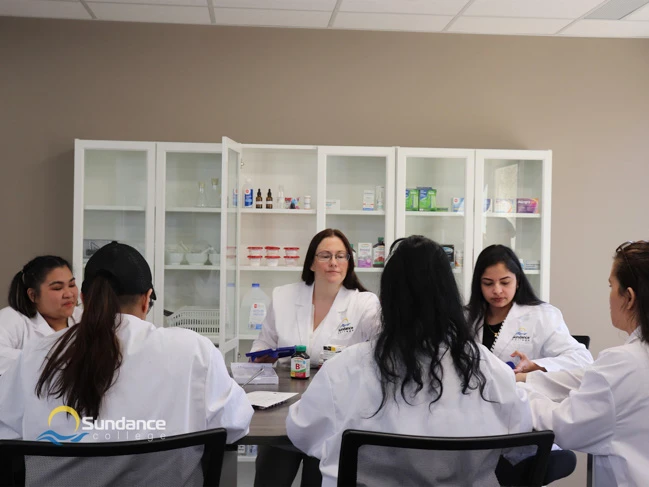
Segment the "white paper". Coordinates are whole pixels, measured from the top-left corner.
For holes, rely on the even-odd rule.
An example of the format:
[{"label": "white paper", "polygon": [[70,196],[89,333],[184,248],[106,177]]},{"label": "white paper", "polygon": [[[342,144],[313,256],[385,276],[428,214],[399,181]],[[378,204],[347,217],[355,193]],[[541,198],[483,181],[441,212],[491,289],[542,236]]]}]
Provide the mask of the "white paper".
[{"label": "white paper", "polygon": [[291,393],[267,391],[254,391],[247,393],[247,397],[254,408],[255,407],[262,409],[268,408],[285,402],[298,393]]}]

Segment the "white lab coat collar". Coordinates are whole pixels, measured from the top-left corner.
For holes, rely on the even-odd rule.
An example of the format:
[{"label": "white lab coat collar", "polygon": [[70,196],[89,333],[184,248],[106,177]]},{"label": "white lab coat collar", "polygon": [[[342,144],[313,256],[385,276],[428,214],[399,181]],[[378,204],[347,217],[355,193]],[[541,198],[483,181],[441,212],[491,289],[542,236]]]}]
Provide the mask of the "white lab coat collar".
[{"label": "white lab coat collar", "polygon": [[[41,314],[37,312],[35,316],[29,319],[34,326],[34,328],[40,335],[45,336],[55,333],[55,332],[50,326],[45,319]],[[73,315],[68,318],[68,327],[74,326],[80,318],[81,314],[80,308],[75,308]]]},{"label": "white lab coat collar", "polygon": [[635,329],[629,336],[624,344],[628,344],[638,340],[641,340],[642,336],[641,331],[639,324]]},{"label": "white lab coat collar", "polygon": [[[354,294],[355,290],[350,290],[342,286],[341,286],[332,305],[332,308],[339,312],[343,312],[347,310],[349,305],[351,295]],[[295,304],[300,307],[304,307],[311,309],[313,302],[314,284],[308,285],[304,283],[299,292],[299,296]]]},{"label": "white lab coat collar", "polygon": [[513,329],[520,323],[519,318],[529,311],[529,306],[523,306],[513,303],[512,307],[503,322],[501,329],[492,349],[495,356],[500,356],[504,349],[508,346],[517,330]]}]

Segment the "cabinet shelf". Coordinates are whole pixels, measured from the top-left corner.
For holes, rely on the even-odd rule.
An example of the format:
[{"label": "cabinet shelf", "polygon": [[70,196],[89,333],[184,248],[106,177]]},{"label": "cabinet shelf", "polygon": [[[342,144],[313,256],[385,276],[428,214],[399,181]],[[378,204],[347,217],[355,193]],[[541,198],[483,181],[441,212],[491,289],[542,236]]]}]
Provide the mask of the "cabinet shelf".
[{"label": "cabinet shelf", "polygon": [[540,274],[540,270],[524,270],[524,274],[529,275],[538,275]]},{"label": "cabinet shelf", "polygon": [[114,211],[118,212],[120,211],[145,212],[145,206],[130,206],[108,205],[85,205],[83,210],[90,211]]},{"label": "cabinet shelf", "polygon": [[428,211],[424,212],[412,211],[406,211],[406,217],[441,217],[464,217],[464,212],[438,212]]},{"label": "cabinet shelf", "polygon": [[385,216],[385,210],[375,211],[353,210],[326,210],[326,215],[336,215],[359,216]]},{"label": "cabinet shelf", "polygon": [[275,267],[267,266],[240,266],[240,271],[250,271],[271,272],[275,271],[284,272],[297,272],[295,271],[302,272],[302,266],[279,266]]},{"label": "cabinet shelf", "polygon": [[182,213],[221,213],[221,208],[205,207],[167,207],[166,210],[167,213],[173,212]]},{"label": "cabinet shelf", "polygon": [[253,208],[254,209],[244,208],[240,210],[242,214],[280,214],[303,215],[315,215],[317,210],[289,209],[259,209]]},{"label": "cabinet shelf", "polygon": [[540,218],[542,214],[535,213],[537,214],[531,213],[486,213],[485,216],[492,218]]},{"label": "cabinet shelf", "polygon": [[371,267],[373,268],[362,268],[356,267],[355,266],[354,271],[358,273],[380,273],[382,272],[384,268],[383,267],[377,268]]},{"label": "cabinet shelf", "polygon": [[[253,463],[255,462],[257,457],[256,455],[252,456],[246,455],[239,455],[236,460],[240,463]],[[241,335],[239,338],[241,339]]]},{"label": "cabinet shelf", "polygon": [[255,340],[258,338],[259,334],[260,333],[256,333],[252,334],[239,334],[238,338],[241,340]]},{"label": "cabinet shelf", "polygon": [[174,270],[195,271],[216,271],[220,270],[220,267],[216,265],[194,265],[177,264],[173,265],[165,265],[165,270]]}]

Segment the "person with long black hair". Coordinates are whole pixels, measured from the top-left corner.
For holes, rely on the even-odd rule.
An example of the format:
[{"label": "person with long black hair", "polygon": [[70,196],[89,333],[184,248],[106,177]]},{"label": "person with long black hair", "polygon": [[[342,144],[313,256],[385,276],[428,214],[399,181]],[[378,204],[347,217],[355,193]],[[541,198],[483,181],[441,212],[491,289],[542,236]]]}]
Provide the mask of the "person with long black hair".
[{"label": "person with long black hair", "polygon": [[572,337],[559,309],[540,300],[536,295],[522,268],[518,258],[512,249],[503,245],[492,245],[485,248],[478,257],[473,274],[470,299],[467,308],[469,323],[473,326],[477,340],[488,348],[501,360],[514,364],[514,372],[551,371],[583,367],[593,363],[593,358],[589,351]]},{"label": "person with long black hair", "polygon": [[[146,321],[146,316],[156,297],[150,269],[144,257],[133,247],[114,242],[99,249],[87,262],[82,289],[84,312],[80,322],[65,333],[60,332],[29,342],[18,359],[0,379],[0,438],[9,439],[103,442],[145,439],[161,441],[164,437],[219,427],[226,428],[228,442],[233,442],[247,434],[253,410],[243,390],[230,378],[221,353],[209,340],[190,330],[175,328],[159,328]],[[26,459],[26,485],[202,485],[201,448],[189,448],[177,451],[158,453],[146,458],[120,457],[104,461],[99,469],[93,459]]]},{"label": "person with long black hair", "polygon": [[74,325],[81,319],[82,310],[78,306],[78,288],[70,265],[67,260],[57,256],[45,255],[30,260],[12,279],[8,295],[9,306],[0,310],[0,375],[4,374],[9,367],[19,356],[26,343],[33,338],[47,336]]},{"label": "person with long black hair", "polygon": [[[459,292],[445,252],[440,245],[423,236],[412,236],[393,243],[380,283],[381,325],[377,339],[350,347],[325,363],[299,401],[290,407],[287,423],[288,436],[295,446],[309,455],[319,458],[324,487],[336,486],[342,432],[353,429],[422,436],[484,436],[532,431],[531,416],[525,395],[518,391],[510,368],[473,340],[473,332],[466,320]],[[435,485],[444,477],[446,485],[498,485],[494,472],[499,456],[498,452],[489,452],[474,470],[465,465],[438,465],[429,457],[425,474],[416,465],[416,460],[407,454],[392,458],[378,455],[364,457],[365,465],[359,485],[394,485],[407,479],[406,485]]]}]

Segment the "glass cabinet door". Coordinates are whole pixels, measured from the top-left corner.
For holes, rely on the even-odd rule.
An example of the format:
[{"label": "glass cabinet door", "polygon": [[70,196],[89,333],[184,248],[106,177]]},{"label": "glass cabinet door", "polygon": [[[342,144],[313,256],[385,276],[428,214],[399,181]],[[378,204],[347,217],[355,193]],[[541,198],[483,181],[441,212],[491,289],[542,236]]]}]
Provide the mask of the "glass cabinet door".
[{"label": "glass cabinet door", "polygon": [[442,245],[446,251],[461,294],[466,301],[469,297],[472,274],[473,188],[474,150],[397,148],[397,156],[396,237],[406,237],[412,235],[423,235]]},{"label": "glass cabinet door", "polygon": [[156,262],[156,280],[158,301],[155,311],[155,323],[192,329],[218,343],[220,324],[220,286],[221,224],[221,190],[223,179],[221,144],[199,144],[159,143],[157,147]]},{"label": "glass cabinet door", "polygon": [[501,244],[512,248],[516,253],[527,276],[539,298],[545,301],[549,300],[550,232],[551,186],[551,151],[497,151],[481,150],[476,152],[476,191],[475,210],[476,214],[475,241],[475,259],[483,248],[493,244]]},{"label": "glass cabinet door", "polygon": [[225,357],[228,362],[235,361],[239,346],[238,340],[239,296],[239,266],[238,262],[239,250],[237,245],[240,231],[240,216],[238,206],[239,201],[238,190],[240,186],[240,169],[242,153],[240,144],[226,137],[223,137],[223,164],[226,193],[222,194],[223,217],[221,223],[221,254],[220,265],[226,271],[221,274],[221,322],[226,324],[221,329],[219,347],[224,356],[228,351],[233,350],[233,354]]},{"label": "glass cabinet door", "polygon": [[75,181],[73,247],[73,265],[77,280],[82,281],[85,264],[93,253],[104,245],[114,240],[130,245],[140,251],[154,271],[154,224],[155,144],[150,143],[75,140]]},{"label": "glass cabinet door", "polygon": [[356,270],[363,284],[370,290],[377,293],[384,259],[375,249],[380,248],[379,239],[383,242],[385,252],[387,252],[394,238],[394,147],[319,147],[319,161],[324,197],[319,203],[320,217],[319,229],[334,228],[341,230],[347,237],[354,248],[357,262]]}]

